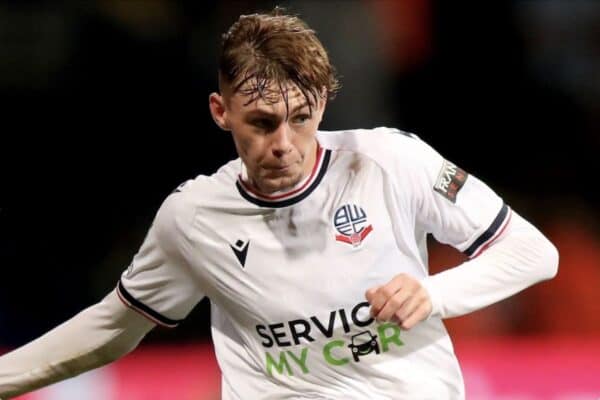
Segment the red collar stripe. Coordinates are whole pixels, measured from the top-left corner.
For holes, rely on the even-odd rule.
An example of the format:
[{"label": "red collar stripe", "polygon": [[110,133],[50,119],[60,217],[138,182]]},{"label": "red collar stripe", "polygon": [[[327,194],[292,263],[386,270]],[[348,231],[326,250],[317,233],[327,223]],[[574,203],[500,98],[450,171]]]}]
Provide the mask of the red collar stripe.
[{"label": "red collar stripe", "polygon": [[243,182],[240,176],[236,182],[236,186],[241,196],[246,200],[260,207],[273,208],[278,208],[290,206],[301,201],[310,195],[319,185],[326,174],[331,157],[332,151],[328,149],[317,148],[317,157],[312,171],[307,180],[299,187],[284,193],[270,196],[258,193]]},{"label": "red collar stripe", "polygon": [[264,194],[259,193],[242,180],[241,175],[238,178],[238,180],[244,189],[252,195],[257,198],[269,201],[276,201],[284,199],[297,194],[301,192],[307,188],[314,180],[320,168],[322,161],[323,148],[318,145],[317,150],[316,160],[310,175],[309,177],[303,185],[289,192],[271,196]]}]

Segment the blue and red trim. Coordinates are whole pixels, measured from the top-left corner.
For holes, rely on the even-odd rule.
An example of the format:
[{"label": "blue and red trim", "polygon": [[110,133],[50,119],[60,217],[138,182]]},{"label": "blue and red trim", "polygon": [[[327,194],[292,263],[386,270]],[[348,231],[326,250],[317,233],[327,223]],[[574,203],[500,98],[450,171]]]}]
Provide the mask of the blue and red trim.
[{"label": "blue and red trim", "polygon": [[469,248],[468,248],[463,252],[470,258],[474,258],[478,256],[490,246],[502,235],[509,223],[512,215],[512,210],[504,203],[501,209],[494,220],[485,232],[478,237]]},{"label": "blue and red trim", "polygon": [[331,156],[331,151],[318,146],[317,151],[316,160],[310,175],[308,179],[299,187],[287,192],[274,195],[268,195],[260,193],[244,182],[240,175],[237,181],[236,186],[241,196],[248,201],[261,207],[278,208],[289,206],[298,202],[305,198],[316,189],[326,173]]},{"label": "blue and red trim", "polygon": [[139,313],[148,319],[157,324],[165,327],[172,328],[176,327],[182,320],[173,320],[162,315],[133,297],[125,288],[121,280],[120,279],[116,291],[121,301],[128,307]]}]

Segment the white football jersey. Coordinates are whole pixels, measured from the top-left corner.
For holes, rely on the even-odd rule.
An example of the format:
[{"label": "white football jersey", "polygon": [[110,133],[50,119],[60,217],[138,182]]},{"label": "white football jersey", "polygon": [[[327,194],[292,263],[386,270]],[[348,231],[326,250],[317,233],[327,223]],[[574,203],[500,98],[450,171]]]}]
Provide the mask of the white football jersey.
[{"label": "white football jersey", "polygon": [[125,303],[160,324],[175,327],[205,295],[211,300],[213,343],[222,374],[222,399],[464,399],[464,385],[452,344],[441,319],[432,317],[406,332],[393,323],[377,323],[370,315],[364,292],[371,287],[387,283],[395,274],[406,273],[421,280],[428,275],[426,233],[432,233],[436,239],[474,257],[483,250],[505,226],[510,211],[500,198],[482,182],[445,159],[416,136],[388,128],[317,133],[318,147],[317,161],[310,176],[290,191],[267,196],[257,193],[244,183],[245,170],[239,158],[226,164],[214,174],[187,181],[165,200],[139,252],[119,282],[118,294]]}]

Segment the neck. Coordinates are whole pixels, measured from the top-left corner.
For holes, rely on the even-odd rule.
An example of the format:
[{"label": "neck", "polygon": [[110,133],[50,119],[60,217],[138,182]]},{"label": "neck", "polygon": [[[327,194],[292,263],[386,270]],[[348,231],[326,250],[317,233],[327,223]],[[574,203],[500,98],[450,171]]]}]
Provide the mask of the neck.
[{"label": "neck", "polygon": [[319,161],[317,156],[320,150],[320,146],[315,138],[310,148],[306,153],[307,155],[303,161],[303,165],[301,178],[293,184],[287,187],[277,190],[271,191],[267,191],[260,187],[248,174],[246,168],[243,168],[241,176],[242,181],[254,191],[267,196],[271,196],[293,191],[300,187],[302,187],[315,171],[317,162]]}]

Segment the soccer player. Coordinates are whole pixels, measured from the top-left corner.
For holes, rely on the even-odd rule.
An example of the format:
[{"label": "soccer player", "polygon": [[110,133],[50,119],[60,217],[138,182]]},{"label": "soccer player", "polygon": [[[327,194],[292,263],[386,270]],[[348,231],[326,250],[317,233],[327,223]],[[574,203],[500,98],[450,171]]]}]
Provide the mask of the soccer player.
[{"label": "soccer player", "polygon": [[[535,228],[521,217],[484,183],[447,160],[417,136],[389,128],[327,132],[317,131],[327,104],[339,87],[333,68],[320,41],[301,19],[277,12],[241,16],[223,37],[219,68],[219,92],[210,94],[209,105],[215,124],[232,135],[239,158],[227,163],[211,176],[200,176],[181,185],[164,201],[138,253],[113,290],[107,297],[38,339],[0,358],[0,397],[7,399],[108,363],[130,352],[156,324],[174,328],[205,295],[211,299],[213,343],[222,373],[222,399],[464,399],[464,389],[460,369],[442,319],[466,314],[508,297],[537,282],[551,278],[557,273],[558,250]],[[427,233],[467,254],[470,260],[433,276],[428,273],[426,241]]]}]

